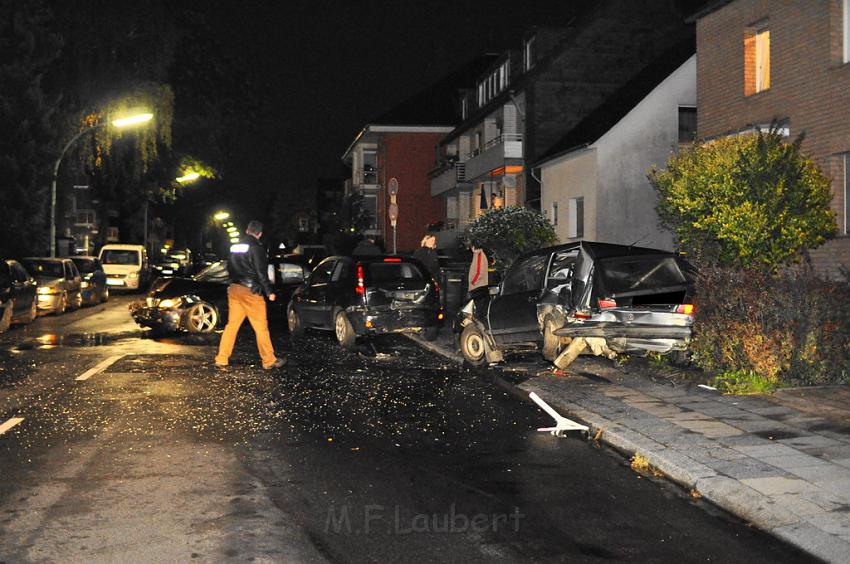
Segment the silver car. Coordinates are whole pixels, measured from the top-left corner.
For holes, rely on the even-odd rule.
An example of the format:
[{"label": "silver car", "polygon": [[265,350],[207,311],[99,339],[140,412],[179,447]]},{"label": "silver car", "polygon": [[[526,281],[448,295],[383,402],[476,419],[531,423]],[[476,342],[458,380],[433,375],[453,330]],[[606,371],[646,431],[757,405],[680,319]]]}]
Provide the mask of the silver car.
[{"label": "silver car", "polygon": [[61,314],[69,309],[76,309],[82,306],[81,277],[77,268],[71,260],[66,258],[46,258],[34,257],[27,258],[22,261],[27,269],[37,280],[38,310],[40,314]]}]

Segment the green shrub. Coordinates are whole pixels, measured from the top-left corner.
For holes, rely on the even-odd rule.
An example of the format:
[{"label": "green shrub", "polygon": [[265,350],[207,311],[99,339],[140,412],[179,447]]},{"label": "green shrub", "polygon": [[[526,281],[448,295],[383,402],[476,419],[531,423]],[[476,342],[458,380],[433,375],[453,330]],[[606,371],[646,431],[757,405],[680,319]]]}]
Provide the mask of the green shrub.
[{"label": "green shrub", "polygon": [[739,370],[726,372],[716,377],[712,380],[712,384],[719,389],[722,393],[732,395],[739,395],[762,394],[771,393],[777,388],[777,384],[754,372],[745,370]]},{"label": "green shrub", "polygon": [[761,270],[743,270],[721,267],[707,267],[702,269],[696,284],[697,306],[691,352],[694,363],[704,369],[714,372],[751,372],[776,385],[791,385],[850,382],[850,283],[820,280],[807,268],[786,270],[774,276]]},{"label": "green shrub", "polygon": [[542,214],[527,208],[510,206],[512,207],[490,209],[468,226],[463,237],[465,243],[484,249],[490,259],[495,259],[497,268],[505,269],[522,253],[557,243],[557,236],[551,224]]}]

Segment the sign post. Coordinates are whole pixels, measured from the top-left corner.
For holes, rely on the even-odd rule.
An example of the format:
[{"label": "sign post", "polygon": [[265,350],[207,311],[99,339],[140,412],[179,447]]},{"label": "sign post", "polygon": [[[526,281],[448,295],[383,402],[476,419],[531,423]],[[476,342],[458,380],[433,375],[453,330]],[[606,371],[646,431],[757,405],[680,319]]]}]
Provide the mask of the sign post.
[{"label": "sign post", "polygon": [[397,223],[399,210],[397,202],[397,195],[399,187],[397,179],[394,177],[389,180],[387,189],[390,199],[390,203],[388,209],[388,213],[393,231],[393,254],[397,254],[397,239],[396,235],[397,229]]}]

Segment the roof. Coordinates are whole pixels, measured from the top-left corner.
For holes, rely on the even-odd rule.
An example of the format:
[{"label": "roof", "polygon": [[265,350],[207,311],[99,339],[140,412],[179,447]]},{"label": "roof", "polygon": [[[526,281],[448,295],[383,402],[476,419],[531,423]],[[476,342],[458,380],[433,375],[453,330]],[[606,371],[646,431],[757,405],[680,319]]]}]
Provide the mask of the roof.
[{"label": "roof", "polygon": [[607,100],[586,116],[549,149],[533,166],[537,167],[544,163],[557,157],[594,143],[612,128],[659,85],[695,53],[695,46],[693,38],[689,38],[672,47],[613,94]]},{"label": "roof", "polygon": [[523,254],[520,258],[530,256],[555,252],[574,250],[579,248],[585,251],[594,259],[603,259],[612,257],[627,256],[639,256],[654,255],[677,256],[677,254],[673,252],[665,250],[633,246],[589,241],[575,241],[577,242],[567,243],[535,250]]}]

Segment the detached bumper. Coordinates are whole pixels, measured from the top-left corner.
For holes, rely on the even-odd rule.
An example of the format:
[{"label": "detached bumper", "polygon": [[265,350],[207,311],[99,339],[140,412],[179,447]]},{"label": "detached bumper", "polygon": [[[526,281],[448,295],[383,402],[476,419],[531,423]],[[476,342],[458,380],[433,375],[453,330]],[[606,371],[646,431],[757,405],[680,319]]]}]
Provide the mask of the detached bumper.
[{"label": "detached bumper", "polygon": [[665,340],[669,339],[678,340],[689,340],[692,334],[692,328],[688,326],[661,326],[621,325],[583,324],[581,325],[568,325],[554,331],[554,335],[569,337],[593,337],[616,338],[659,339]]},{"label": "detached bumper", "polygon": [[439,326],[442,322],[437,318],[440,313],[439,309],[408,308],[402,309],[394,309],[388,308],[370,308],[366,310],[351,310],[347,312],[349,319],[357,335],[368,335],[404,332],[414,332],[429,327]]},{"label": "detached bumper", "polygon": [[173,309],[163,309],[152,307],[138,307],[133,309],[131,313],[134,321],[141,326],[156,329],[168,331],[175,331],[179,329],[181,315],[179,310]]}]

